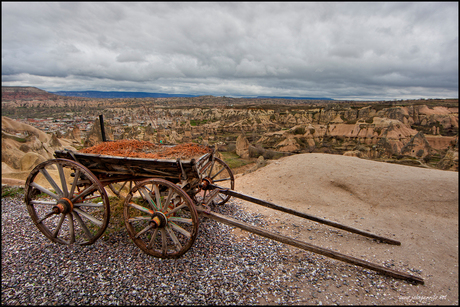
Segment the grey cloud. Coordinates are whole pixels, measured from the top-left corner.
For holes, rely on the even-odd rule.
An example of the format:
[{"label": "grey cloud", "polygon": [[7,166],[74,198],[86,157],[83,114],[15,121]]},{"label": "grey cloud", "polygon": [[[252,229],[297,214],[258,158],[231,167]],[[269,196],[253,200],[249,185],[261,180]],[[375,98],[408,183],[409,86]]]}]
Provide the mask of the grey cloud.
[{"label": "grey cloud", "polygon": [[305,96],[378,95],[380,88],[382,95],[409,95],[407,91],[418,97],[422,92],[435,97],[439,95],[458,96],[458,3],[297,3],[208,3],[152,2],[106,3],[102,2],[64,3],[8,3],[2,2],[2,85],[18,84],[29,85],[40,84],[45,90],[62,86],[61,90],[86,90],[90,85],[96,89],[141,90],[158,89],[184,93],[226,95],[294,95]]},{"label": "grey cloud", "polygon": [[131,51],[127,50],[129,51],[124,51],[117,56],[116,59],[119,62],[144,62],[145,60],[145,55],[140,52],[135,51]]}]

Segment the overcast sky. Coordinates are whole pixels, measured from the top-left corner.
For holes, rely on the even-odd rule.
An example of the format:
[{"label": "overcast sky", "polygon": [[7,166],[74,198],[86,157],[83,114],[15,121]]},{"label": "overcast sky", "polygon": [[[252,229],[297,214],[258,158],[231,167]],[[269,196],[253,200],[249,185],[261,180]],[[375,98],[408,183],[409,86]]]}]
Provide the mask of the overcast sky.
[{"label": "overcast sky", "polygon": [[372,3],[252,2],[248,3],[196,2],[139,2],[122,3],[94,2],[75,3],[65,2],[2,2],[2,86],[34,86],[47,91],[71,90],[138,91],[223,96],[280,96],[325,97],[337,99],[373,99],[458,98],[458,2],[394,2]]}]

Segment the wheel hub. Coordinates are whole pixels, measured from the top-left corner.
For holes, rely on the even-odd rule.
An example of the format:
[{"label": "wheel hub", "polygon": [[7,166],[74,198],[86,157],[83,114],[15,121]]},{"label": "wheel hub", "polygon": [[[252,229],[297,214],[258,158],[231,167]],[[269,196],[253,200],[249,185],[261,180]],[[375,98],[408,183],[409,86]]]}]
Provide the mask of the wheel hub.
[{"label": "wheel hub", "polygon": [[162,212],[158,211],[154,213],[152,217],[151,222],[155,228],[163,228],[165,227],[167,223],[167,219],[165,215]]},{"label": "wheel hub", "polygon": [[208,185],[213,183],[212,179],[208,177],[206,177],[202,179],[202,181],[199,186],[202,190],[207,190]]},{"label": "wheel hub", "polygon": [[65,198],[60,198],[62,199],[59,199],[56,205],[56,206],[53,207],[53,212],[57,214],[63,213],[64,214],[70,213],[73,209],[73,204],[69,199]]}]

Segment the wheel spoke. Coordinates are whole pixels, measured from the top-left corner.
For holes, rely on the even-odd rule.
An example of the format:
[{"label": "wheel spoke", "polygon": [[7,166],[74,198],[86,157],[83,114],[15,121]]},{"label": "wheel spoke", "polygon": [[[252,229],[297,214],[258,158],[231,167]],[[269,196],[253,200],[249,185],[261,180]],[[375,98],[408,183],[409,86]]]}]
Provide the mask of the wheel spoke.
[{"label": "wheel spoke", "polygon": [[206,197],[208,190],[205,190],[203,194],[202,201],[205,202],[206,198]]},{"label": "wheel spoke", "polygon": [[85,196],[93,192],[98,189],[96,183],[94,183],[90,186],[89,186],[80,193],[76,195],[70,200],[73,202],[77,202],[75,201],[79,199],[79,197],[82,201]]},{"label": "wheel spoke", "polygon": [[105,205],[102,203],[96,203],[84,202],[82,203],[73,203],[74,207],[102,207]]},{"label": "wheel spoke", "polygon": [[160,207],[161,207],[160,211],[164,213],[165,211],[169,206],[169,204],[172,198],[173,194],[174,194],[172,189],[170,188],[168,191],[168,195],[166,200],[164,202]]},{"label": "wheel spoke", "polygon": [[88,238],[89,239],[90,239],[94,236],[92,234],[77,212],[73,211],[72,213],[75,218],[80,225],[84,232]]},{"label": "wheel spoke", "polygon": [[191,233],[174,223],[170,223],[171,228],[181,233],[187,237],[188,238],[192,237],[191,236]]},{"label": "wheel spoke", "polygon": [[145,216],[140,216],[136,217],[133,217],[128,219],[128,220],[131,224],[133,222],[140,221],[151,220],[151,217]]},{"label": "wheel spoke", "polygon": [[54,238],[56,238],[60,230],[62,225],[65,218],[65,215],[63,214],[61,214],[60,219],[57,226],[56,225],[56,229],[53,231],[52,236]]},{"label": "wheel spoke", "polygon": [[152,227],[153,229],[153,225],[149,225],[143,229],[135,235],[135,238],[137,238],[147,231],[151,229]]},{"label": "wheel spoke", "polygon": [[193,220],[190,218],[176,217],[172,216],[174,217],[170,217],[169,220],[176,222],[181,222],[191,224],[193,223]]},{"label": "wheel spoke", "polygon": [[59,186],[56,183],[45,168],[41,169],[40,170],[40,171],[42,174],[52,186],[56,192],[59,196],[60,197],[62,197],[63,193]]},{"label": "wheel spoke", "polygon": [[161,204],[160,193],[159,188],[157,184],[154,184],[153,186],[155,194],[157,207],[159,207],[156,209],[161,211]]},{"label": "wheel spoke", "polygon": [[164,228],[161,229],[162,246],[162,255],[165,256],[167,252],[167,241],[166,232]]},{"label": "wheel spoke", "polygon": [[153,215],[154,212],[152,210],[130,202],[128,205],[131,207],[132,207],[138,210],[148,214]]},{"label": "wheel spoke", "polygon": [[33,182],[29,185],[31,186],[50,196],[51,197],[56,199],[57,200],[61,199],[60,198],[58,195],[41,186],[34,182]]},{"label": "wheel spoke", "polygon": [[119,191],[121,191],[125,186],[128,181],[125,181],[120,188]]},{"label": "wheel spoke", "polygon": [[99,220],[87,213],[77,208],[72,209],[95,224],[99,226],[102,226],[103,222]]},{"label": "wheel spoke", "polygon": [[37,221],[38,224],[42,223],[45,219],[47,219],[55,214],[52,210],[51,212],[48,213]]},{"label": "wheel spoke", "polygon": [[63,167],[61,164],[57,164],[57,166],[61,182],[62,190],[63,194],[63,198],[64,197],[68,198],[69,193],[68,192],[66,180],[64,172]]},{"label": "wheel spoke", "polygon": [[156,228],[151,238],[147,248],[150,249],[152,249],[154,242],[159,230],[159,228]]},{"label": "wheel spoke", "polygon": [[182,249],[182,245],[181,244],[174,233],[173,232],[169,226],[164,227],[171,238],[175,245],[178,252]]},{"label": "wheel spoke", "polygon": [[215,175],[210,178],[213,179],[219,175],[224,169],[225,171],[225,168],[221,168],[223,169],[220,169],[220,171],[218,171]]},{"label": "wheel spoke", "polygon": [[181,206],[175,208],[171,211],[170,212],[166,212],[166,215],[171,215],[178,211],[179,210],[183,209],[184,208],[188,206],[185,204],[184,204],[180,205]]},{"label": "wheel spoke", "polygon": [[215,159],[213,159],[211,166],[208,173],[208,177],[210,177],[215,163]]},{"label": "wheel spoke", "polygon": [[70,240],[70,244],[74,243],[75,241],[75,237],[74,224],[73,220],[72,215],[73,214],[69,213],[66,215],[69,221],[69,226]]},{"label": "wheel spoke", "polygon": [[145,199],[147,200],[150,205],[151,203],[152,209],[154,209],[156,212],[158,209],[156,205],[150,196],[150,193],[143,187],[139,189],[139,190],[144,198]]},{"label": "wheel spoke", "polygon": [[57,204],[57,202],[55,201],[51,201],[37,200],[33,200],[29,203],[33,204],[48,205],[53,205],[53,206]]},{"label": "wheel spoke", "polygon": [[74,194],[76,186],[77,186],[77,183],[80,177],[80,171],[78,168],[75,173],[75,175],[71,188],[69,195],[71,199],[72,198]]},{"label": "wheel spoke", "polygon": [[225,179],[221,179],[213,180],[214,184],[216,182],[219,182],[231,180],[231,178],[223,178]]}]

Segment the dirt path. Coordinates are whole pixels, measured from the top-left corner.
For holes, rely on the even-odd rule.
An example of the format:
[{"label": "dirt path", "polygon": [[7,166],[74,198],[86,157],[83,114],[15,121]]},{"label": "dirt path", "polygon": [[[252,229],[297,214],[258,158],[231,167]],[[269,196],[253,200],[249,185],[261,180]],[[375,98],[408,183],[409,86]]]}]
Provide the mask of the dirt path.
[{"label": "dirt path", "polygon": [[243,209],[256,213],[260,213],[272,222],[272,227],[289,236],[326,248],[382,265],[386,262],[393,262],[395,269],[405,271],[409,268],[419,273],[425,281],[425,285],[413,286],[407,289],[400,303],[417,303],[454,304],[458,303],[458,173],[398,165],[336,155],[318,154],[301,154],[273,161],[267,166],[249,174],[236,176],[236,190],[280,205],[400,241],[402,246],[396,246],[379,243],[367,238],[249,203],[242,202]]}]

